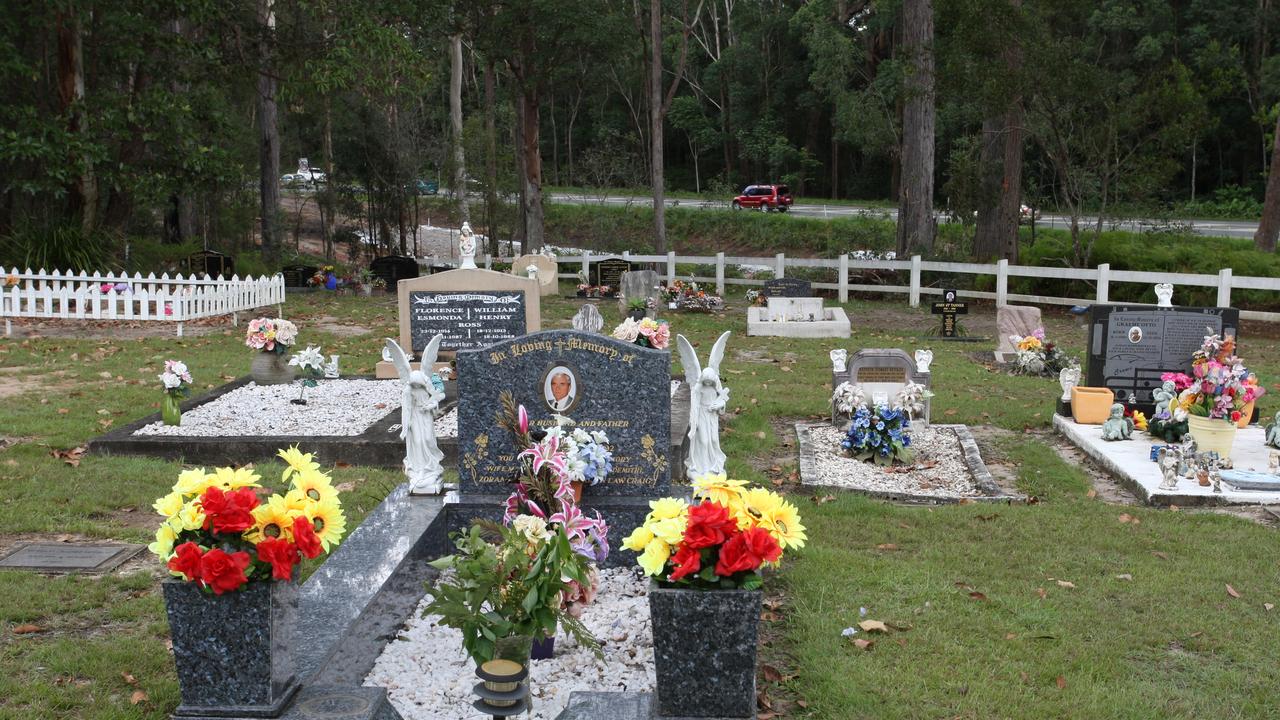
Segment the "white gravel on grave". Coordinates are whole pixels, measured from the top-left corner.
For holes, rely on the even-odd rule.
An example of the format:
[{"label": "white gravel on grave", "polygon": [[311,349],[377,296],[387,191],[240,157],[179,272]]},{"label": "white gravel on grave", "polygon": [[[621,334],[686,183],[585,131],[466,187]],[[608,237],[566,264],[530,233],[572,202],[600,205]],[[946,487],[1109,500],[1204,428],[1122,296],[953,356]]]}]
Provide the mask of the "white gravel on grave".
[{"label": "white gravel on grave", "polygon": [[[586,608],[581,619],[602,645],[603,662],[561,632],[556,638],[553,658],[531,662],[530,688],[534,700],[531,714],[519,716],[536,720],[552,720],[560,714],[574,691],[648,691],[654,687],[652,638],[647,597],[648,581],[639,574],[638,568],[602,569],[599,592],[593,604]],[[460,631],[434,624],[439,616],[420,616],[429,599],[425,597],[415,613],[383,651],[363,685],[386,688],[392,704],[405,720],[454,720],[479,716],[471,703],[477,698],[471,690],[477,681],[475,666],[463,650]]]},{"label": "white gravel on grave", "polygon": [[[357,436],[400,407],[401,383],[382,380],[354,379],[321,380],[317,386],[306,390],[307,405],[296,405],[289,402],[299,396],[299,387],[296,383],[262,386],[252,382],[229,392],[216,399],[184,412],[179,426],[168,426],[160,422],[150,423],[134,432],[135,436],[209,437],[214,436]],[[457,431],[456,412],[452,410],[436,420],[436,437],[454,437]]]},{"label": "white gravel on grave", "polygon": [[902,473],[900,465],[892,469],[846,456],[840,444],[846,434],[841,428],[833,426],[809,428],[815,467],[818,477],[816,484],[879,492],[901,493],[937,497],[980,497],[985,494],[977,487],[966,463],[960,441],[953,430],[930,427],[913,429],[911,434],[912,448],[917,450],[913,469]]}]

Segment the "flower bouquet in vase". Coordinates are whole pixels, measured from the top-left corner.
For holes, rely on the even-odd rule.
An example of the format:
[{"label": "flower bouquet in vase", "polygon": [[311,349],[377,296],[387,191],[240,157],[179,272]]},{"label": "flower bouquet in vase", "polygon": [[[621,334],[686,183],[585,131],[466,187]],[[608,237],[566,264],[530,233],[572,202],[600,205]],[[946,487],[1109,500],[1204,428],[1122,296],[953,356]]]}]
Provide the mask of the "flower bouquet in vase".
[{"label": "flower bouquet in vase", "polygon": [[1216,451],[1222,459],[1229,459],[1236,431],[1242,419],[1247,424],[1246,408],[1251,414],[1254,402],[1266,392],[1255,376],[1245,367],[1242,360],[1234,354],[1234,338],[1222,338],[1212,333],[1205,336],[1201,349],[1194,353],[1191,377],[1192,383],[1179,397],[1179,405],[1188,412],[1188,429],[1195,439],[1200,452]]},{"label": "flower bouquet in vase", "polygon": [[248,468],[182,471],[171,492],[152,505],[163,519],[149,550],[162,560],[171,576],[162,586],[182,701],[174,716],[277,717],[297,689],[293,655],[297,642],[298,587],[294,580],[298,562],[326,554],[342,539],[346,523],[336,489],[311,456],[293,448],[279,452],[287,464],[281,480],[289,489],[263,499],[258,475]]},{"label": "flower bouquet in vase", "polygon": [[181,424],[181,399],[188,396],[193,379],[184,362],[166,359],[163,372],[158,376],[162,383],[164,394],[161,413],[163,424],[177,426]]},{"label": "flower bouquet in vase", "polygon": [[756,708],[755,678],[758,623],[762,607],[763,568],[778,565],[785,550],[803,547],[807,538],[796,507],[769,490],[748,487],[721,474],[704,476],[693,483],[696,504],[690,505],[680,498],[665,498],[650,502],[651,512],[622,544],[639,554],[638,563],[654,579],[649,595],[655,657],[655,715],[663,717],[751,718]]},{"label": "flower bouquet in vase", "polygon": [[251,368],[251,375],[255,383],[259,385],[284,384],[292,381],[293,373],[288,366],[288,355],[297,338],[297,327],[291,321],[264,317],[250,321],[246,333],[245,343],[247,347],[259,351],[255,356]]},{"label": "flower bouquet in vase", "polygon": [[670,344],[670,333],[669,324],[665,321],[659,321],[648,317],[638,320],[628,317],[612,331],[612,337],[648,348],[661,350],[668,349]]}]

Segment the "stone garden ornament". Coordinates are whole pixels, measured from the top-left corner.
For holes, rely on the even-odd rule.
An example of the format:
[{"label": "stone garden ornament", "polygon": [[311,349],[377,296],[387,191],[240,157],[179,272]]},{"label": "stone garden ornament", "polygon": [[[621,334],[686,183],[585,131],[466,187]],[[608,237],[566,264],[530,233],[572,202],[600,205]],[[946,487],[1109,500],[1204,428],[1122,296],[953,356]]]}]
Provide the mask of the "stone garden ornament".
[{"label": "stone garden ornament", "polygon": [[726,457],[720,446],[719,429],[719,415],[728,402],[729,390],[722,385],[719,369],[731,331],[726,331],[717,340],[709,354],[707,366],[703,368],[693,347],[683,335],[677,335],[677,345],[686,380],[690,388],[689,446],[687,464],[687,477],[691,480],[710,474],[724,473]]},{"label": "stone garden ornament", "polygon": [[1176,447],[1167,446],[1160,449],[1158,456],[1158,462],[1162,475],[1162,481],[1158,489],[1166,491],[1176,491],[1181,460],[1181,454]]},{"label": "stone garden ornament", "polygon": [[468,222],[464,222],[460,230],[459,239],[459,248],[461,260],[459,269],[478,269],[475,263],[474,259],[477,247],[476,237]]},{"label": "stone garden ornament", "polygon": [[835,349],[830,351],[829,355],[833,365],[833,370],[836,374],[847,372],[847,350],[843,349]]},{"label": "stone garden ornament", "polygon": [[930,373],[930,366],[934,357],[932,350],[926,349],[915,350],[914,359],[916,364],[917,372],[922,373]]},{"label": "stone garden ornament", "polygon": [[1273,418],[1273,422],[1269,427],[1266,434],[1266,445],[1271,447],[1280,448],[1280,412],[1277,412]]},{"label": "stone garden ornament", "polygon": [[429,377],[430,369],[435,363],[443,335],[437,333],[422,352],[420,369],[413,370],[405,353],[395,340],[387,338],[386,344],[403,385],[401,408],[401,438],[406,441],[406,455],[404,461],[404,469],[409,481],[411,494],[424,495],[438,494],[442,491],[443,455],[437,444],[434,423],[440,412],[440,405],[446,395],[437,389]]},{"label": "stone garden ornament", "polygon": [[1070,402],[1072,388],[1076,387],[1079,383],[1081,378],[1081,369],[1078,367],[1068,367],[1060,370],[1059,375],[1059,381],[1062,392],[1061,400],[1064,402]]},{"label": "stone garden ornament", "polygon": [[1161,418],[1162,417],[1171,416],[1170,404],[1177,397],[1176,386],[1172,380],[1163,382],[1161,387],[1151,393],[1155,402],[1153,417]]},{"label": "stone garden ornament", "polygon": [[1102,424],[1102,439],[1108,441],[1129,440],[1134,426],[1131,419],[1124,417],[1124,404],[1116,403],[1112,405],[1109,419]]},{"label": "stone garden ornament", "polygon": [[1172,301],[1172,297],[1174,290],[1173,284],[1169,283],[1162,283],[1154,285],[1155,294],[1157,298],[1157,307],[1173,307]]}]

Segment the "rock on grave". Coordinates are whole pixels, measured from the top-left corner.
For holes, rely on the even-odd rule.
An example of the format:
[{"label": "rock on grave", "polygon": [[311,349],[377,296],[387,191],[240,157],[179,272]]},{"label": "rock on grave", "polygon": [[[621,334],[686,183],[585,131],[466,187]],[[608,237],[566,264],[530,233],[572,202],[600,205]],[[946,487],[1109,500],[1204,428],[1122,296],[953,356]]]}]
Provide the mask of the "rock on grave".
[{"label": "rock on grave", "polygon": [[1015,335],[1024,337],[1042,327],[1041,309],[1034,306],[1024,306],[1006,305],[997,308],[997,325],[998,345],[995,355],[997,362],[1010,362],[1017,351],[1009,337]]},{"label": "rock on grave", "polygon": [[[658,273],[652,270],[632,270],[622,274],[620,281],[620,301],[624,315],[628,310],[628,303],[635,298],[643,298],[657,302],[659,277]],[[654,309],[648,309],[647,313],[651,318],[654,314]]]},{"label": "rock on grave", "polygon": [[[874,404],[892,404],[899,391],[909,382],[919,384],[929,388],[931,381],[931,373],[919,371],[914,360],[902,349],[871,348],[860,350],[848,359],[846,373],[833,373],[832,388],[843,382],[862,386],[869,401]],[[930,419],[931,402],[927,397],[924,401],[924,414],[912,418],[927,425]]]},{"label": "rock on grave", "polygon": [[572,324],[574,329],[580,332],[589,333],[599,333],[603,327],[604,323],[604,319],[593,304],[586,302],[574,316],[572,320]]},{"label": "rock on grave", "polygon": [[776,278],[765,281],[762,294],[768,297],[783,297],[796,298],[813,297],[811,281],[795,278]]},{"label": "rock on grave", "polygon": [[521,277],[528,277],[527,268],[531,265],[538,268],[537,277],[541,290],[541,295],[552,295],[557,292],[558,284],[558,266],[555,260],[544,255],[538,254],[526,254],[518,257],[513,260],[510,274]]}]

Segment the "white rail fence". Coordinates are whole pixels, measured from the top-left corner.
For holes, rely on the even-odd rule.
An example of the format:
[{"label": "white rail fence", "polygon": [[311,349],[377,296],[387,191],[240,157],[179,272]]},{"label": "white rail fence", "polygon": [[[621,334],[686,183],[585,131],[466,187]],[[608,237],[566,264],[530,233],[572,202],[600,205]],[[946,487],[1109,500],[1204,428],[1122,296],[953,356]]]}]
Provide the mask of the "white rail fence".
[{"label": "white rail fence", "polygon": [[231,314],[233,324],[238,324],[238,313],[272,305],[281,306],[285,299],[283,276],[215,278],[177,275],[173,277],[135,274],[52,272],[0,268],[0,317],[4,317],[6,337],[12,333],[12,317],[65,319],[166,321],[176,323],[177,336],[182,337],[185,321]]},{"label": "white rail fence", "polygon": [[[621,255],[632,262],[665,264],[668,283],[677,278],[676,264],[714,265],[714,276],[694,276],[696,282],[714,283],[717,294],[723,295],[728,285],[763,286],[763,279],[725,278],[726,265],[764,266],[771,269],[774,277],[786,277],[787,268],[828,268],[836,271],[837,282],[813,282],[814,289],[836,290],[839,302],[847,302],[850,292],[905,294],[911,307],[919,306],[922,295],[941,295],[944,288],[925,284],[925,273],[995,276],[995,291],[958,290],[959,296],[991,300],[1002,306],[1012,302],[1057,305],[1086,305],[1109,302],[1111,287],[1119,283],[1155,284],[1167,282],[1175,284],[1174,303],[1180,305],[1178,287],[1216,288],[1216,306],[1231,307],[1233,289],[1269,291],[1280,294],[1280,278],[1235,276],[1232,268],[1223,268],[1216,275],[1137,271],[1113,271],[1108,263],[1089,269],[1010,265],[1006,259],[992,264],[923,261],[919,255],[906,260],[863,260],[845,254],[835,258],[787,258],[783,252],[771,257],[749,257],[727,256],[723,253],[705,256],[679,256],[673,252],[663,255],[638,255],[625,252]],[[1020,277],[1086,281],[1095,287],[1094,298],[1082,298],[1019,294],[1008,292],[1009,279]],[[856,283],[850,281],[850,273],[869,270],[907,272],[909,285],[896,285]],[[606,256],[587,252],[582,255],[557,257],[557,262],[574,266],[574,272],[559,272],[560,279],[579,278],[578,267],[587,274],[591,263]],[[1280,323],[1280,313],[1242,310],[1241,318]],[[495,259],[486,257],[487,268]]]}]

